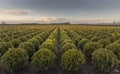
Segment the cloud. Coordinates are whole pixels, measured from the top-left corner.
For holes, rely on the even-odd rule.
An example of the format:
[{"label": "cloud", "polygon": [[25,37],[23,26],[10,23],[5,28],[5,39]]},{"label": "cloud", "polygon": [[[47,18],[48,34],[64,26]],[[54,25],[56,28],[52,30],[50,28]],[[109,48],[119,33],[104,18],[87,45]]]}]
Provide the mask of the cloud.
[{"label": "cloud", "polygon": [[42,17],[38,18],[35,18],[34,20],[42,22],[48,22],[55,21],[59,18],[53,17]]},{"label": "cloud", "polygon": [[0,15],[28,15],[30,11],[28,10],[0,10]]},{"label": "cloud", "polygon": [[36,18],[33,20],[40,22],[45,22],[50,23],[51,22],[55,22],[59,23],[60,22],[65,22],[69,20],[65,18],[52,17],[39,17],[41,18]]}]

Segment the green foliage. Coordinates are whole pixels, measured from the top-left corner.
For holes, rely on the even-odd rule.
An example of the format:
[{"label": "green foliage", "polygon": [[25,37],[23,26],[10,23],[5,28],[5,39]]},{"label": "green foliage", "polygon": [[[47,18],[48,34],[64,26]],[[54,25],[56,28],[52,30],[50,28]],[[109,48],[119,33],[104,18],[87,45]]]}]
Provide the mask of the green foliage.
[{"label": "green foliage", "polygon": [[108,37],[105,39],[110,40],[108,41],[112,43],[117,40],[116,38],[112,37]]},{"label": "green foliage", "polygon": [[49,36],[46,40],[39,48],[40,49],[44,49],[45,48],[50,50],[56,54],[57,54],[57,46],[58,34],[58,28],[56,28]]},{"label": "green foliage", "polygon": [[[40,50],[41,48],[45,48],[50,50],[56,54],[57,54],[57,47],[56,47],[56,42],[53,42],[53,39],[48,39],[51,40],[51,41],[47,41],[45,42],[40,46]],[[51,42],[52,41],[52,42]]]},{"label": "green foliage", "polygon": [[62,56],[61,61],[61,65],[64,70],[73,71],[78,71],[83,64],[85,64],[85,56],[81,53],[83,52],[76,50],[78,49],[70,49],[65,52],[64,53]]},{"label": "green foliage", "polygon": [[96,42],[101,38],[97,36],[95,36],[91,38],[91,41]]},{"label": "green foliage", "polygon": [[14,38],[10,37],[6,36],[8,37],[4,37],[4,41],[8,42],[8,41],[13,39]]},{"label": "green foliage", "polygon": [[40,70],[45,71],[49,69],[53,64],[54,66],[54,64],[56,57],[56,56],[51,50],[47,49],[41,49],[39,50],[34,54],[32,58],[32,62],[31,62],[34,67]]},{"label": "green foliage", "polygon": [[120,37],[117,41],[116,39],[116,43],[120,44]]},{"label": "green foliage", "polygon": [[89,42],[89,40],[87,39],[83,39],[79,42],[78,43],[78,48],[82,50],[83,50],[84,47],[87,42]]},{"label": "green foliage", "polygon": [[4,40],[0,38],[0,42],[3,42]]},{"label": "green foliage", "polygon": [[36,50],[37,51],[40,44],[38,40],[38,39],[33,38],[31,39],[27,42],[31,42],[34,46]]},{"label": "green foliage", "polygon": [[108,49],[99,49],[95,51],[94,51],[92,55],[92,62],[96,68],[97,67],[100,71],[107,72],[108,72],[114,69],[119,63],[119,62],[116,55],[110,50]]},{"label": "green foliage", "polygon": [[74,42],[76,46],[77,44],[78,46],[78,42],[80,42],[82,38],[83,37],[79,36],[80,35],[75,32],[71,30],[66,30],[68,34]]},{"label": "green foliage", "polygon": [[29,57],[28,56],[24,50],[16,48],[11,48],[13,49],[10,49],[3,55],[1,59],[1,63],[3,66],[3,67],[11,70],[14,71],[18,70],[24,67],[27,62]]},{"label": "green foliage", "polygon": [[19,46],[19,48],[26,50],[30,57],[32,56],[35,51],[35,49],[32,43],[28,42],[23,42],[25,43],[21,43]]},{"label": "green foliage", "polygon": [[111,43],[110,42],[110,41],[106,39],[102,39],[97,42],[102,46],[100,47],[104,48]]},{"label": "green foliage", "polygon": [[[60,37],[61,35],[60,39],[61,37],[60,43],[61,41],[61,49],[62,53],[63,53],[68,50],[71,49],[76,49],[77,48],[74,43],[71,39],[67,34],[67,32],[60,28]],[[73,32],[68,32],[72,34],[69,35],[72,37],[74,36],[72,36]],[[77,35],[77,34],[76,33],[76,35]]]},{"label": "green foliage", "polygon": [[25,37],[21,37],[18,39],[22,42],[27,41],[27,38]]},{"label": "green foliage", "polygon": [[96,50],[101,47],[100,46],[97,42],[89,42],[85,44],[87,45],[84,46],[84,50],[83,51],[87,57],[91,57],[91,56],[95,49]]},{"label": "green foliage", "polygon": [[113,43],[109,45],[105,48],[112,50],[113,52],[118,58],[120,61],[120,44]]},{"label": "green foliage", "polygon": [[8,42],[0,42],[0,52],[1,56],[10,48],[13,46]]},{"label": "green foliage", "polygon": [[82,39],[83,38],[79,36],[75,38],[74,37],[74,42],[77,47],[78,45],[78,44]]},{"label": "green foliage", "polygon": [[62,44],[61,50],[62,48],[62,52],[64,52],[70,49],[76,49],[76,46],[72,43],[69,42],[65,43],[63,46]]},{"label": "green foliage", "polygon": [[14,39],[10,41],[11,45],[15,48],[17,48],[21,42],[19,39]]},{"label": "green foliage", "polygon": [[62,46],[68,43],[73,44],[72,40],[69,38],[70,39],[65,39],[61,40],[61,46]]},{"label": "green foliage", "polygon": [[42,37],[38,36],[34,37],[39,41],[39,44],[41,44],[45,41],[44,40]]}]

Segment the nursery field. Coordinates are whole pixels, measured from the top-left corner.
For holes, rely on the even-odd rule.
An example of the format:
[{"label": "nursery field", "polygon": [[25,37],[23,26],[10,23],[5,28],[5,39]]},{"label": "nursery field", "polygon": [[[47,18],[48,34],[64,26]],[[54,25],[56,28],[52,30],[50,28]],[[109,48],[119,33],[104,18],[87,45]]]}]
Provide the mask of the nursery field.
[{"label": "nursery field", "polygon": [[13,26],[0,26],[0,74],[120,74],[120,26],[93,26],[73,25],[19,25]]}]

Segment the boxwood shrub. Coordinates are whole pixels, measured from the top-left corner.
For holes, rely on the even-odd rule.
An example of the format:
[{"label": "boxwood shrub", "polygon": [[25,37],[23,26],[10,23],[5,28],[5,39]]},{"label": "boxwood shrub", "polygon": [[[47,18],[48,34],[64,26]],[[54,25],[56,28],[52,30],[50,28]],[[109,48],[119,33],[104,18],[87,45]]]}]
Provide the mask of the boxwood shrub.
[{"label": "boxwood shrub", "polygon": [[51,69],[52,64],[53,66],[56,58],[56,56],[51,50],[43,48],[43,49],[38,50],[33,56],[32,58],[32,62],[31,62],[33,66],[34,67],[39,70],[45,71],[49,69],[50,67]]},{"label": "boxwood shrub", "polygon": [[61,65],[64,70],[71,71],[78,71],[80,69],[83,64],[85,64],[85,57],[82,52],[77,50],[78,49],[70,49],[65,52],[64,53],[61,58]]},{"label": "boxwood shrub", "polygon": [[13,46],[8,42],[0,42],[0,50],[1,56],[10,48]]},{"label": "boxwood shrub", "polygon": [[20,37],[19,40],[22,42],[24,42],[28,40],[27,37],[23,36],[24,37]]},{"label": "boxwood shrub", "polygon": [[61,49],[63,53],[68,50],[71,49],[76,49],[76,45],[75,47],[74,43],[68,43],[70,42],[67,43],[63,45],[62,45]]},{"label": "boxwood shrub", "polygon": [[55,43],[50,42],[46,42],[42,44],[39,48],[40,49],[45,48],[50,50],[56,54],[57,54],[57,48]]},{"label": "boxwood shrub", "polygon": [[78,46],[77,47],[82,50],[83,50],[84,46],[88,41],[89,43],[89,40],[87,39],[82,39],[79,43],[78,41]]},{"label": "boxwood shrub", "polygon": [[113,52],[118,58],[120,61],[120,44],[114,43],[113,43],[109,45],[105,48],[112,50]]},{"label": "boxwood shrub", "polygon": [[35,51],[35,49],[32,43],[28,42],[24,42],[20,44],[19,47],[20,48],[26,50],[29,56],[31,57]]},{"label": "boxwood shrub", "polygon": [[101,71],[106,72],[108,72],[114,69],[119,63],[117,56],[110,50],[109,49],[105,49],[101,48],[103,49],[99,49],[93,52],[92,57],[92,62],[96,68],[97,68]]},{"label": "boxwood shrub", "polygon": [[33,38],[31,39],[27,42],[31,42],[34,46],[36,50],[37,51],[39,47],[40,44],[38,39]]},{"label": "boxwood shrub", "polygon": [[42,37],[38,36],[34,37],[39,41],[40,45],[44,42],[44,39]]},{"label": "boxwood shrub", "polygon": [[12,47],[17,48],[21,42],[19,39],[14,39],[10,41],[10,42],[12,46]]},{"label": "boxwood shrub", "polygon": [[78,46],[78,44],[82,39],[83,38],[79,36],[73,39],[76,46]]},{"label": "boxwood shrub", "polygon": [[116,42],[116,43],[120,44],[120,38],[114,42]]},{"label": "boxwood shrub", "polygon": [[12,48],[10,49],[3,55],[1,59],[1,63],[3,67],[8,69],[12,71],[16,71],[23,68],[27,62],[29,57],[28,56],[26,52],[25,51],[25,50],[20,49],[16,48]]},{"label": "boxwood shrub", "polygon": [[87,57],[91,57],[91,56],[95,49],[96,51],[99,47],[100,49],[100,47],[99,43],[95,42],[90,42],[86,43],[86,45],[84,47],[83,51]]},{"label": "boxwood shrub", "polygon": [[100,47],[104,48],[111,43],[109,40],[105,39],[101,39],[97,42],[102,46]]}]

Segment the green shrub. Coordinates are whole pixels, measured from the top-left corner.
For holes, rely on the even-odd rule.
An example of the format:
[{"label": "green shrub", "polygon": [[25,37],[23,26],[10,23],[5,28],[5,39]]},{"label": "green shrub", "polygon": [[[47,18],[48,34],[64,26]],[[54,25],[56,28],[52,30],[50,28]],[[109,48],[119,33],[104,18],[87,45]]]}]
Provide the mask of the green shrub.
[{"label": "green shrub", "polygon": [[32,43],[28,42],[23,42],[25,43],[21,43],[19,46],[19,48],[26,50],[30,57],[32,56],[35,51],[35,49]]},{"label": "green shrub", "polygon": [[10,48],[13,46],[8,42],[0,42],[0,50],[1,56]]},{"label": "green shrub", "polygon": [[39,47],[40,43],[39,43],[38,39],[33,39],[35,38],[31,39],[27,42],[31,42],[34,46],[36,50],[37,51]]},{"label": "green shrub", "polygon": [[120,39],[119,39],[115,41],[117,42],[116,43],[120,44]]},{"label": "green shrub", "polygon": [[87,57],[91,57],[91,56],[94,51],[95,50],[101,47],[100,46],[97,42],[90,42],[86,43],[86,45],[84,47],[83,51]]},{"label": "green shrub", "polygon": [[63,53],[64,52],[68,50],[69,49],[76,49],[76,46],[72,43],[68,43],[70,42],[67,43],[63,45],[62,45],[61,49]]},{"label": "green shrub", "polygon": [[32,58],[32,62],[31,62],[34,67],[40,70],[45,71],[49,69],[53,64],[54,66],[54,64],[56,57],[56,56],[51,50],[47,49],[41,49],[39,50],[34,54]]},{"label": "green shrub", "polygon": [[14,71],[18,70],[24,67],[28,60],[28,56],[24,50],[16,48],[11,48],[13,49],[10,49],[3,55],[1,59],[1,64],[2,62],[3,67],[11,70]]},{"label": "green shrub", "polygon": [[108,72],[116,67],[119,63],[117,62],[119,62],[116,56],[111,50],[107,49],[99,49],[95,51],[92,53],[92,62],[96,68],[97,67],[100,71],[107,72]]},{"label": "green shrub", "polygon": [[3,42],[4,40],[0,38],[0,42]]},{"label": "green shrub", "polygon": [[19,39],[14,39],[10,41],[11,45],[15,48],[17,48],[21,42]]},{"label": "green shrub", "polygon": [[118,58],[120,61],[120,44],[113,43],[109,45],[105,48],[112,50],[113,52]]},{"label": "green shrub", "polygon": [[44,39],[42,37],[38,36],[36,36],[36,38],[39,42],[41,45],[44,41]]},{"label": "green shrub", "polygon": [[18,39],[22,42],[28,41],[27,40],[27,38],[25,37],[21,37]]},{"label": "green shrub", "polygon": [[57,49],[56,44],[55,44],[51,42],[46,42],[42,44],[39,48],[40,49],[45,48],[50,50],[56,54],[57,54]]},{"label": "green shrub", "polygon": [[83,50],[84,46],[88,41],[89,43],[89,40],[87,39],[82,39],[79,43],[78,41],[78,46],[77,47],[82,50]]},{"label": "green shrub", "polygon": [[101,38],[97,36],[95,36],[91,38],[91,41],[96,42]]},{"label": "green shrub", "polygon": [[62,46],[68,43],[73,43],[71,39],[65,39],[61,41],[61,46]]},{"label": "green shrub", "polygon": [[117,40],[116,38],[112,37],[108,37],[105,39],[108,39],[111,43]]},{"label": "green shrub", "polygon": [[78,43],[82,40],[82,37],[78,36],[80,37],[77,37],[73,39],[76,46],[77,45],[78,47]]},{"label": "green shrub", "polygon": [[61,65],[64,70],[73,71],[78,71],[83,64],[85,64],[85,56],[81,53],[83,52],[76,50],[78,49],[70,49],[65,52],[64,53],[62,56],[61,61]]},{"label": "green shrub", "polygon": [[7,42],[9,42],[7,41],[14,39],[11,37],[6,36],[8,37],[4,37],[4,41]]},{"label": "green shrub", "polygon": [[102,46],[100,47],[104,48],[111,43],[110,42],[110,41],[106,39],[102,39],[97,42]]}]

